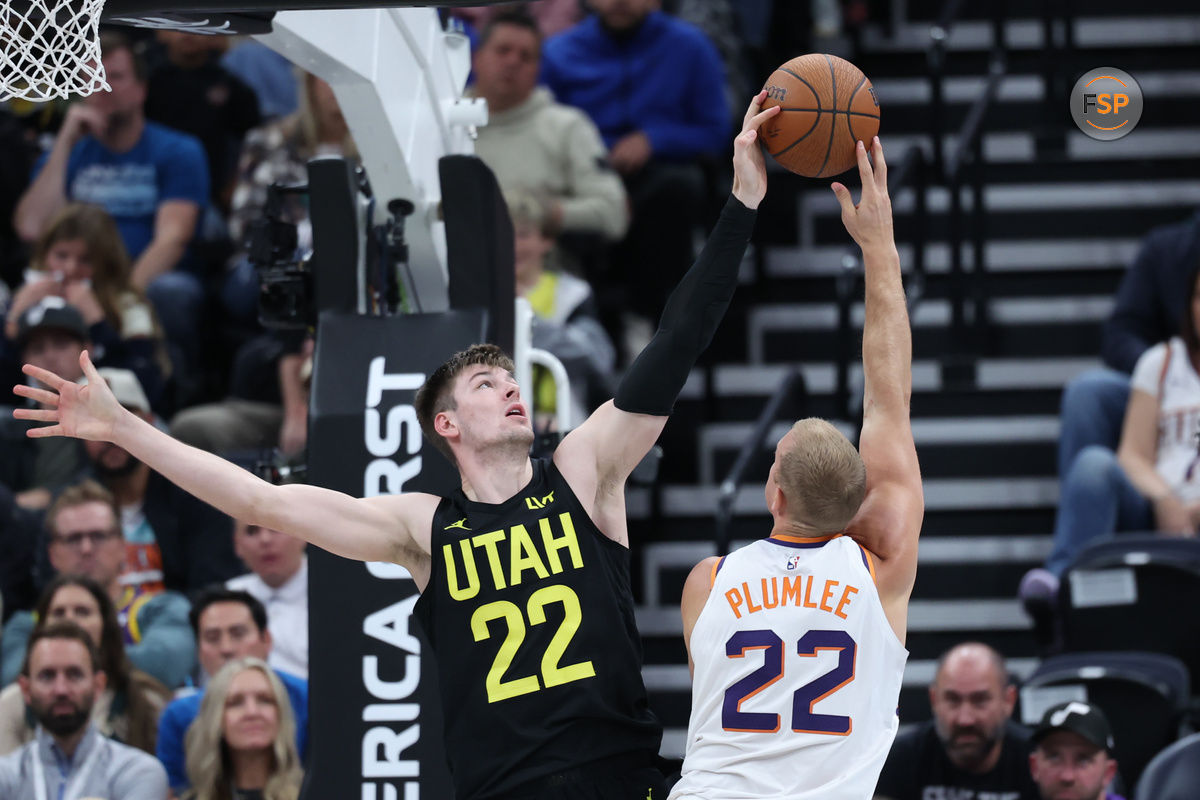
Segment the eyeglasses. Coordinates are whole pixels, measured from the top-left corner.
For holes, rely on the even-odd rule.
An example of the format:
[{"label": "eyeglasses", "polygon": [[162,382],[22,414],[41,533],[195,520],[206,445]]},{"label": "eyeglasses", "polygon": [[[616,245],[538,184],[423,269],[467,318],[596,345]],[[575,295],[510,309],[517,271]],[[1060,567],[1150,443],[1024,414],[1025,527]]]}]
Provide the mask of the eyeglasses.
[{"label": "eyeglasses", "polygon": [[92,530],[63,535],[54,536],[51,541],[72,549],[80,549],[86,539],[94,547],[98,547],[107,541],[120,535],[116,531],[108,530]]}]

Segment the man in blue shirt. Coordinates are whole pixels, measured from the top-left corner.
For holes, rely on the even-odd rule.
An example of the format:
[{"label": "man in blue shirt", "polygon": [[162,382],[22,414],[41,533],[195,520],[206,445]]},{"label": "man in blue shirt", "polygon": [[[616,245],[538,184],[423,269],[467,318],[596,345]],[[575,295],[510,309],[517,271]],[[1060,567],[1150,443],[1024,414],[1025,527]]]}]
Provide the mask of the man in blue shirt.
[{"label": "man in blue shirt", "polygon": [[[623,177],[632,206],[630,229],[611,259],[628,296],[620,305],[646,320],[657,320],[666,297],[691,262],[694,230],[706,221],[706,182],[700,165],[725,152],[734,121],[724,91],[724,68],[716,48],[698,28],[658,11],[659,0],[592,0],[594,15],[545,43],[541,76],[558,101],[584,109],[599,129],[610,151],[609,164]],[[610,331],[619,326],[607,318]]]},{"label": "man in blue shirt", "polygon": [[[194,598],[190,618],[195,633],[198,656],[205,678],[214,675],[225,663],[248,655],[268,661],[272,644],[265,607],[247,592],[227,589],[219,584],[205,590]],[[160,717],[156,755],[166,768],[171,788],[178,797],[188,786],[184,742],[187,729],[198,714],[203,695],[202,691],[171,701]],[[275,669],[291,700],[296,723],[297,746],[302,759],[306,758],[308,705],[308,685],[305,680]]]},{"label": "man in blue shirt", "polygon": [[209,171],[203,148],[198,139],[145,120],[146,70],[127,39],[119,33],[106,32],[100,36],[104,68],[111,91],[95,93],[69,108],[53,145],[35,167],[36,178],[18,201],[13,224],[22,239],[33,242],[68,201],[101,205],[114,217],[133,265],[132,282],[149,293],[169,336],[188,351],[198,330],[203,292],[202,282],[194,275],[176,270],[185,260],[209,196]]}]

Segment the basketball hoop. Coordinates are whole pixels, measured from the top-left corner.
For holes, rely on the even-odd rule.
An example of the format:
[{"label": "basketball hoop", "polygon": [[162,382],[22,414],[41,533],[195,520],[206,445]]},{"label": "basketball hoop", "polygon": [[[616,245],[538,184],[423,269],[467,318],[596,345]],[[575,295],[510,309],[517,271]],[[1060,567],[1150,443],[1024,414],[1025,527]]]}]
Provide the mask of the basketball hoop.
[{"label": "basketball hoop", "polygon": [[19,97],[32,101],[44,101],[76,95],[86,95],[109,88],[104,76],[99,43],[99,26],[104,0],[0,0],[0,102]]}]

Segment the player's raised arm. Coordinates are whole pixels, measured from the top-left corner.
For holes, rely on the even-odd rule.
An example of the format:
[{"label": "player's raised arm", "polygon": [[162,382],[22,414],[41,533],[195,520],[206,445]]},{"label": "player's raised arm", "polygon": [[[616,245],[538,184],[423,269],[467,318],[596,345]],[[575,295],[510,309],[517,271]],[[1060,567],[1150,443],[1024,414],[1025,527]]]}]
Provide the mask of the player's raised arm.
[{"label": "player's raised arm", "polygon": [[385,560],[411,565],[418,553],[413,535],[428,505],[427,523],[438,500],[425,494],[360,500],[320,487],[296,485],[276,486],[219,457],[181,443],[121,407],[84,350],[79,361],[90,383],[82,387],[46,370],[26,364],[22,370],[48,388],[17,385],[14,393],[39,402],[44,408],[14,410],[14,417],[53,424],[28,430],[29,437],[67,436],[81,439],[109,441],[121,447],[182,488],[234,518],[292,534],[339,555],[366,561]]},{"label": "player's raised arm", "polygon": [[849,532],[879,558],[878,582],[881,598],[896,628],[895,604],[901,600],[905,610],[916,573],[917,542],[924,510],[920,473],[910,422],[912,339],[894,235],[883,148],[876,136],[872,146],[873,167],[862,142],[857,146],[862,188],[860,203],[855,207],[849,191],[838,182],[832,186],[842,208],[842,221],[863,252],[865,283],[865,320],[863,334],[864,418],[859,447],[867,472],[866,495],[861,509],[849,527]]},{"label": "player's raised arm", "polygon": [[627,371],[612,400],[602,406],[562,442],[554,459],[585,505],[594,497],[593,517],[609,536],[624,541],[624,505],[612,512],[614,530],[605,527],[606,499],[622,495],[624,481],[657,439],[694,364],[710,341],[736,289],[738,271],[756,219],[756,210],[766,193],[766,170],[758,136],[759,125],[779,112],[777,106],[762,112],[765,91],[753,98],[744,116],[742,129],[734,141],[732,194],[699,257],[669,297],[655,335]]}]

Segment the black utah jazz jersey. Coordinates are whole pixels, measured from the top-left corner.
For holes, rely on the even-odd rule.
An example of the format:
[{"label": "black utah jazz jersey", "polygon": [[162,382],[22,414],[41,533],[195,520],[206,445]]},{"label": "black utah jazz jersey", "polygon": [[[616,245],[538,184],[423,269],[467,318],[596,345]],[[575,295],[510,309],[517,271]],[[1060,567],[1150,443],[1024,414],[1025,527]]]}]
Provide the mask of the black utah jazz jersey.
[{"label": "black utah jazz jersey", "polygon": [[551,460],[534,459],[532,481],[517,496],[497,505],[469,501],[460,489],[440,503],[433,519],[431,577],[414,610],[436,653],[444,714],[447,755],[460,800],[494,797],[524,783],[616,755],[644,753],[651,758],[658,753],[662,728],[649,710],[641,673],[642,651],[634,619],[627,548],[605,537],[595,526]]}]

